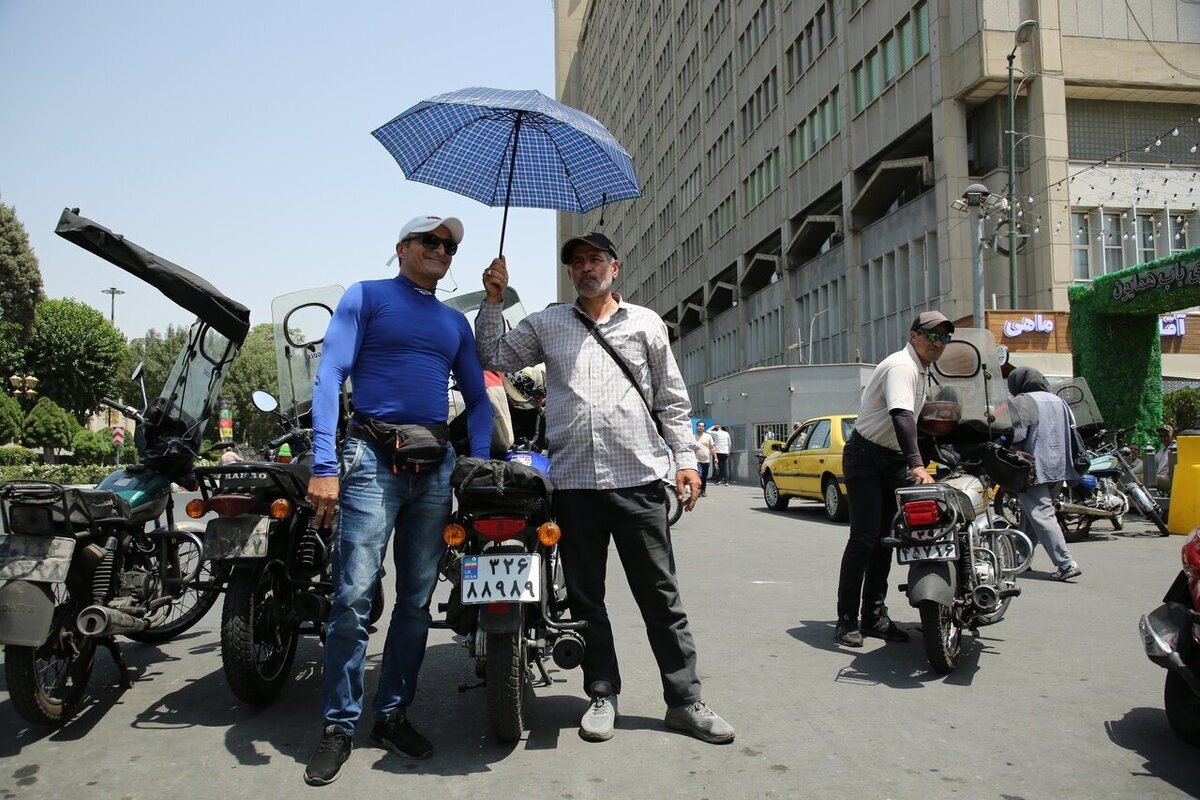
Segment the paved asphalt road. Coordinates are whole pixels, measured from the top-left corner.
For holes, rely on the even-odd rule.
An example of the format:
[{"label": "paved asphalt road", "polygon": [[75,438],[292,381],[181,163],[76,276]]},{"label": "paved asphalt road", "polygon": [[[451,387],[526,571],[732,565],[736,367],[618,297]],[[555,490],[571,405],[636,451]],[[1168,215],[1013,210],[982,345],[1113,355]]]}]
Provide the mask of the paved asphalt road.
[{"label": "paved asphalt road", "polygon": [[[125,643],[125,656],[138,675],[131,690],[120,692],[108,654],[100,653],[90,701],[73,723],[51,735],[30,730],[16,714],[0,683],[0,798],[207,798],[304,796],[479,798],[915,798],[1020,798],[1187,797],[1200,793],[1200,753],[1173,737],[1162,709],[1163,672],[1143,658],[1136,629],[1137,617],[1157,604],[1178,568],[1181,537],[1156,538],[1137,520],[1121,535],[1101,534],[1073,548],[1085,574],[1069,586],[1048,581],[1049,562],[1040,551],[1006,620],[969,639],[961,668],[947,678],[929,672],[914,612],[893,589],[893,616],[915,636],[905,645],[870,640],[862,650],[840,649],[832,640],[836,575],[847,528],[825,522],[819,507],[804,504],[784,513],[767,512],[757,489],[714,486],[698,511],[684,517],[674,536],[686,607],[696,635],[707,702],[738,729],[734,744],[714,747],[665,730],[658,677],[635,609],[612,554],[610,602],[625,679],[617,735],[607,743],[585,743],[575,733],[583,708],[580,672],[551,672],[560,683],[538,690],[528,735],[514,747],[499,747],[486,734],[483,690],[457,691],[473,674],[472,663],[446,630],[432,631],[413,720],[435,743],[433,759],[414,763],[369,746],[365,725],[356,735],[357,748],[336,785],[313,790],[302,783],[303,766],[319,739],[319,644],[302,642],[293,681],[270,709],[251,710],[232,699],[222,674],[218,640],[219,605],[192,631],[162,647]],[[383,636],[376,633],[369,649],[368,689],[375,685]],[[905,576],[894,567],[892,586]]]}]

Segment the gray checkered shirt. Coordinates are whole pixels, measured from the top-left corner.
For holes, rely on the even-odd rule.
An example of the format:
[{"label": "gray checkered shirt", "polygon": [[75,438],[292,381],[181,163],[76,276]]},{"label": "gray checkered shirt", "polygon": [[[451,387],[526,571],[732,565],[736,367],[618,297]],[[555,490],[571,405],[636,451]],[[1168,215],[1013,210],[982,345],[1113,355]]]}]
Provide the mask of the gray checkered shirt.
[{"label": "gray checkered shirt", "polygon": [[[506,334],[501,303],[482,303],[475,321],[477,350],[484,369],[510,371],[545,362],[547,386],[547,426],[552,480],[559,489],[617,489],[647,484],[668,474],[670,460],[645,405],[626,375],[577,318],[574,305],[553,306],[525,318]],[[654,311],[624,302],[614,293],[620,307],[609,317],[596,324],[608,342],[626,360],[646,397],[661,418],[666,440],[675,455],[678,469],[696,469],[689,416],[690,404],[682,377],[670,348],[666,325]]]}]

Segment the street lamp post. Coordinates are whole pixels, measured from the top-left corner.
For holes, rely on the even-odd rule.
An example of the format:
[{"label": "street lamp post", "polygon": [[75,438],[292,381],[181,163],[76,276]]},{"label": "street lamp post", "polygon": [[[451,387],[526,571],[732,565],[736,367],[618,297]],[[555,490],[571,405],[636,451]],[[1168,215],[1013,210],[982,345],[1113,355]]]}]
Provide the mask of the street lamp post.
[{"label": "street lamp post", "polygon": [[115,326],[115,296],[126,293],[116,287],[110,287],[102,290],[102,293],[110,295],[110,323]]},{"label": "street lamp post", "polygon": [[984,287],[982,258],[983,216],[986,211],[994,208],[1002,202],[982,184],[977,183],[968,186],[961,198],[951,204],[957,210],[968,210],[970,215],[973,273],[973,328],[984,328]]},{"label": "street lamp post", "polygon": [[10,376],[9,381],[11,387],[11,393],[16,397],[31,403],[37,397],[38,393],[35,388],[39,382],[38,378],[32,374],[26,373],[18,373]]},{"label": "street lamp post", "polygon": [[1021,22],[1016,29],[1014,36],[1015,42],[1013,48],[1007,56],[1008,82],[1008,179],[1007,194],[1009,206],[1008,211],[1008,245],[1010,300],[1010,309],[1018,308],[1016,259],[1017,241],[1017,224],[1015,194],[1015,162],[1016,142],[1015,119],[1014,64],[1016,49],[1030,40],[1038,26],[1038,20],[1029,19]]},{"label": "street lamp post", "polygon": [[808,345],[808,358],[807,362],[810,366],[813,362],[814,329],[816,318],[830,309],[827,307],[811,315],[810,322],[810,333]]}]

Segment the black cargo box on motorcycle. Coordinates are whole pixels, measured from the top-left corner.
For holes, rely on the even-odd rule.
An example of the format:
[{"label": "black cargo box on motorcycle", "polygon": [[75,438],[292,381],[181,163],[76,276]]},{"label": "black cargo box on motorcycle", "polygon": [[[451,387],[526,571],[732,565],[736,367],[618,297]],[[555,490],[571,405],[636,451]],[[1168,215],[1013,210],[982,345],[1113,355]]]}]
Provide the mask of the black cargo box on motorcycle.
[{"label": "black cargo box on motorcycle", "polygon": [[458,457],[450,480],[463,513],[509,510],[549,516],[553,485],[546,476],[536,469],[518,462],[472,457]]}]

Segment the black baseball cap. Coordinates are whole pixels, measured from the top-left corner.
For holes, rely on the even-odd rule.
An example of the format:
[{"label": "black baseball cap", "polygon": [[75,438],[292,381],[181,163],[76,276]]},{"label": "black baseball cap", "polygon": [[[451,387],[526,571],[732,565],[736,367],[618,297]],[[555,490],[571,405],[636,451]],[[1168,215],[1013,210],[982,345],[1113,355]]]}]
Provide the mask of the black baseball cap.
[{"label": "black baseball cap", "polygon": [[939,325],[944,324],[948,326],[950,333],[953,333],[955,329],[954,323],[939,311],[933,310],[922,312],[915,318],[910,329],[911,331],[926,330],[932,330]]},{"label": "black baseball cap", "polygon": [[563,245],[561,251],[561,260],[563,264],[570,264],[574,249],[579,243],[587,244],[606,251],[616,260],[617,256],[614,245],[608,237],[599,232],[590,232],[586,234],[568,239]]}]

